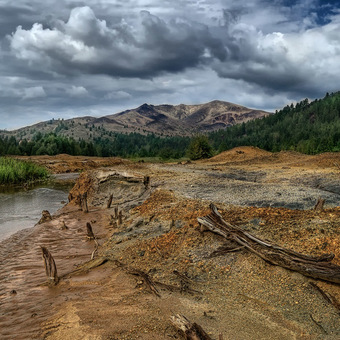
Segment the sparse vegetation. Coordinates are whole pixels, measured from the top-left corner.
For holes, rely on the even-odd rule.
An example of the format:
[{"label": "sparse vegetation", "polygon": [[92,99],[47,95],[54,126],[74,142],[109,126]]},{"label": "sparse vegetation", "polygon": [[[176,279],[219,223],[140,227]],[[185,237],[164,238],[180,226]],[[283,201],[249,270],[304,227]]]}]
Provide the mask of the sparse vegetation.
[{"label": "sparse vegetation", "polygon": [[45,179],[49,176],[48,171],[44,168],[35,164],[30,162],[22,161],[4,157],[0,157],[0,185],[7,184],[16,184],[34,181],[40,179]]}]

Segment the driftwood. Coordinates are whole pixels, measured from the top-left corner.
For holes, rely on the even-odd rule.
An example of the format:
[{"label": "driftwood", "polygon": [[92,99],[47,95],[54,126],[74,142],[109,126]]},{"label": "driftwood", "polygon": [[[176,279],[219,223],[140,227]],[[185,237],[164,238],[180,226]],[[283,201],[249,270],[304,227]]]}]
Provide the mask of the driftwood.
[{"label": "driftwood", "polygon": [[234,242],[238,245],[252,252],[271,264],[280,266],[300,273],[306,276],[331,282],[340,284],[340,266],[330,263],[334,257],[334,254],[324,254],[320,256],[312,256],[304,255],[294,251],[280,247],[269,242],[261,239],[225,221],[214,204],[210,204],[211,213],[204,217],[198,218],[198,222],[206,227],[211,231],[225,238]]},{"label": "driftwood", "polygon": [[181,335],[187,340],[212,340],[212,338],[204,331],[202,327],[195,323],[190,322],[184,315],[176,314],[178,315],[171,316],[171,322]]},{"label": "driftwood", "polygon": [[107,208],[108,210],[111,206],[113,198],[113,194],[112,193],[109,197],[107,204]]},{"label": "driftwood", "polygon": [[[149,288],[152,293],[159,297],[161,296],[159,291],[157,288],[157,286],[168,290],[172,292],[178,292],[182,293],[184,289],[180,286],[170,284],[166,284],[161,282],[152,280],[148,274],[141,270],[129,267],[117,260],[112,260],[116,265],[127,273],[132,275],[139,276],[141,277]],[[193,294],[202,292],[195,290],[188,288],[184,291]]]},{"label": "driftwood", "polygon": [[45,269],[48,280],[49,285],[55,285],[59,282],[59,278],[58,278],[56,265],[53,257],[46,247],[41,246],[42,253],[44,261]]},{"label": "driftwood", "polygon": [[314,210],[317,211],[323,211],[325,202],[325,199],[319,198],[317,202],[314,207]]},{"label": "driftwood", "polygon": [[69,277],[73,275],[78,275],[86,273],[93,269],[98,267],[104,264],[109,261],[109,259],[105,257],[100,257],[96,259],[91,259],[91,260],[79,266],[74,270],[70,272],[63,275],[62,278]]}]

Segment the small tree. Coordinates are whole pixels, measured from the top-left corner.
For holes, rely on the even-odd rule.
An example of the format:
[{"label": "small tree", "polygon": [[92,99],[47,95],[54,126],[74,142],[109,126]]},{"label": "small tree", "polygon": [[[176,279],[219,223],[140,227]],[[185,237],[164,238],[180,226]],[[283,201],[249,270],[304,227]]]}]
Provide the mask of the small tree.
[{"label": "small tree", "polygon": [[209,142],[207,136],[203,135],[198,135],[194,137],[193,137],[188,148],[188,157],[192,160],[196,160],[200,159],[209,158],[213,156],[213,151],[212,147]]}]

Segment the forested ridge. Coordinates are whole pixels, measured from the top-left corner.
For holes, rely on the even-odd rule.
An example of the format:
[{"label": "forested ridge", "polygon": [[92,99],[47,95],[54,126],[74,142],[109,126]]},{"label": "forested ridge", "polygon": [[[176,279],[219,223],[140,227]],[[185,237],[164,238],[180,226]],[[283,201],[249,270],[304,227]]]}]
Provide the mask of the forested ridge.
[{"label": "forested ridge", "polygon": [[168,159],[172,158],[177,159],[184,156],[190,141],[190,137],[168,137],[164,138],[153,134],[143,135],[136,133],[123,134],[121,133],[113,134],[112,138],[101,137],[95,138],[91,141],[80,140],[76,141],[74,138],[70,138],[59,136],[55,133],[51,133],[44,135],[37,133],[30,142],[25,139],[19,141],[13,137],[0,139],[0,155],[53,155],[65,153],[71,155],[103,156],[104,157],[114,156],[127,157],[159,157],[164,159]]},{"label": "forested ridge", "polygon": [[220,152],[234,147],[244,145],[255,146],[270,151],[275,152],[283,150],[294,150],[302,153],[313,154],[330,151],[333,152],[340,151],[340,92],[329,95],[328,92],[323,99],[317,99],[311,102],[306,99],[296,104],[288,105],[281,110],[272,115],[259,119],[218,131],[210,134],[209,138],[214,148]]},{"label": "forested ridge", "polygon": [[[250,121],[208,134],[209,141],[216,153],[238,146],[255,146],[269,151],[276,152],[282,150],[293,150],[308,154],[313,154],[330,151],[340,151],[340,92],[328,94],[322,99],[317,99],[311,102],[307,98],[296,104],[288,105],[276,113],[263,118]],[[110,133],[110,137],[105,135],[87,140],[71,138],[60,136],[56,132],[43,135],[38,131],[31,140],[24,139],[18,140],[14,137],[0,138],[0,155],[41,155],[45,154],[52,155],[63,153],[74,155],[136,157],[159,157],[163,159],[177,159],[189,154],[191,159],[189,146],[195,139],[197,147],[197,137],[164,137],[153,134],[145,135],[137,133]]]}]

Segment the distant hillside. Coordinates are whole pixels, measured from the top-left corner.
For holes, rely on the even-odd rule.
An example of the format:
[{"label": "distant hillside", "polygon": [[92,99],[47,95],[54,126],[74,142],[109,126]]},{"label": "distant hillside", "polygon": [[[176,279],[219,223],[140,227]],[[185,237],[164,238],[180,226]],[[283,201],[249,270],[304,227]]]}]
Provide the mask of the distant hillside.
[{"label": "distant hillside", "polygon": [[[218,102],[214,102],[207,104],[194,106],[173,106],[163,105],[159,106],[143,105],[134,110],[125,111],[119,114],[100,118],[86,117],[64,121],[60,120],[54,120],[38,124],[12,132],[1,132],[6,138],[0,137],[0,155],[10,154],[15,155],[54,155],[62,153],[73,155],[106,156],[135,157],[159,157],[163,159],[178,159],[187,155],[187,151],[192,140],[187,129],[192,124],[191,133],[198,131],[204,131],[228,125],[231,119],[228,115],[226,107],[233,104]],[[285,150],[291,150],[309,154],[313,154],[331,151],[340,151],[340,92],[338,92],[310,102],[306,99],[294,105],[289,105],[274,114],[267,115],[261,119],[250,120],[227,128],[214,131],[207,134],[210,142],[217,153],[226,150],[239,146],[251,146],[274,152]],[[245,108],[235,105],[234,111],[244,112]],[[252,116],[251,110],[242,117],[245,121]],[[182,135],[168,135],[169,131],[178,133],[181,127]],[[242,115],[238,116],[234,112],[234,121],[240,121]],[[238,150],[242,159],[244,155],[245,150]],[[113,127],[121,127],[120,131],[116,132]],[[145,133],[157,130],[157,133]],[[180,112],[179,107],[184,108]]]},{"label": "distant hillside", "polygon": [[274,152],[282,150],[293,150],[308,154],[313,154],[330,151],[340,151],[340,92],[328,94],[322,99],[317,99],[310,103],[307,98],[296,105],[290,104],[274,114],[259,120],[250,121],[240,125],[231,127],[226,131],[217,131],[210,134],[210,139],[217,150],[222,151],[243,145],[254,146],[270,151]]},{"label": "distant hillside", "polygon": [[127,133],[136,132],[142,134],[153,133],[157,135],[168,136],[189,136],[196,132],[209,132],[228,127],[244,122],[269,115],[271,113],[265,111],[250,109],[239,105],[221,101],[213,101],[209,103],[197,105],[160,105],[156,106],[152,105],[144,104],[137,108],[119,113],[98,118],[88,116],[66,120],[51,120],[13,131],[8,132],[0,131],[0,137],[13,136],[19,139],[31,139],[38,133],[46,134],[51,132],[55,133],[59,136],[71,137],[75,139],[92,140],[96,138],[109,138],[115,133]]}]

